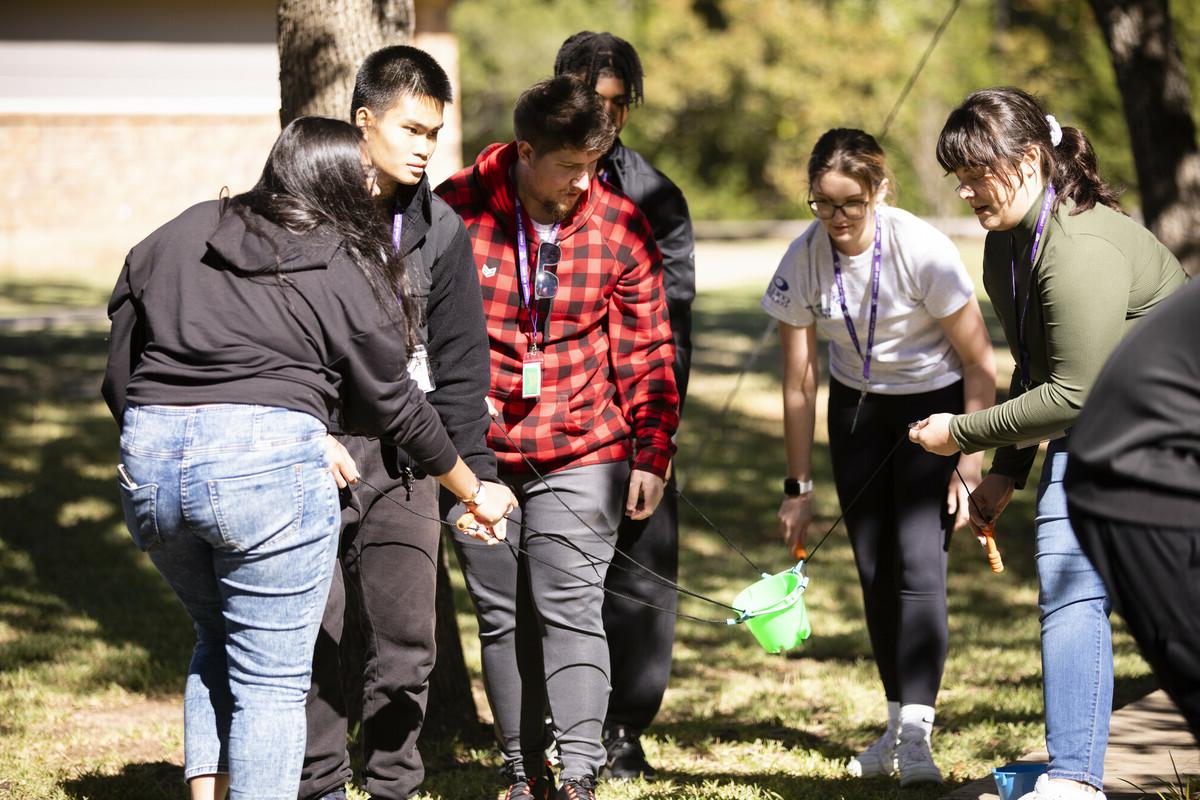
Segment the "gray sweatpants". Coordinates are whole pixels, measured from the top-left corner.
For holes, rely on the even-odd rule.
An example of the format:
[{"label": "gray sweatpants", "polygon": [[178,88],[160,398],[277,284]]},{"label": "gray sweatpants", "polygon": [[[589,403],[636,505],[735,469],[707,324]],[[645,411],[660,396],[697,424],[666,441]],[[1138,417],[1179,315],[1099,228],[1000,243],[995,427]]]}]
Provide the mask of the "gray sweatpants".
[{"label": "gray sweatpants", "polygon": [[[609,654],[602,620],[603,586],[623,509],[630,466],[625,461],[569,469],[546,475],[546,483],[526,476],[500,476],[515,492],[521,508],[509,518],[508,545],[487,546],[456,531],[454,541],[479,621],[484,681],[503,757],[523,774],[540,775],[545,741],[543,716],[548,704],[562,762],[561,779],[595,776],[606,759],[601,737],[610,686]],[[532,558],[518,553],[515,547],[528,551]]]}]

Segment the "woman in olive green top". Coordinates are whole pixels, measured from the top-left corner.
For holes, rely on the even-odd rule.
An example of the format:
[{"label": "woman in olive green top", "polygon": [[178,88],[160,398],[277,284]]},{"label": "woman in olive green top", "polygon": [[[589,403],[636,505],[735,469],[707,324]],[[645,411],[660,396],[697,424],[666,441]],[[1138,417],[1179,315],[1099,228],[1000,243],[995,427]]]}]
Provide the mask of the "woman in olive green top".
[{"label": "woman in olive green top", "polygon": [[1050,440],[1037,499],[1037,560],[1049,770],[1027,800],[1066,800],[1101,797],[1112,689],[1112,661],[1109,604],[1102,581],[1080,549],[1068,519],[1062,481],[1066,463],[1067,434],[1108,354],[1131,325],[1184,282],[1180,264],[1152,234],[1120,212],[1114,192],[1099,179],[1094,152],[1081,130],[1061,127],[1027,94],[1017,89],[989,89],[972,94],[948,118],[936,145],[939,163],[959,179],[958,194],[969,204],[987,233],[983,282],[1004,330],[1016,364],[1007,402],[970,414],[936,414],[916,424],[909,437],[929,451],[945,455],[998,447],[990,473],[972,495],[972,525],[978,534],[1001,514],[1016,488],[1023,488],[1041,441]]}]

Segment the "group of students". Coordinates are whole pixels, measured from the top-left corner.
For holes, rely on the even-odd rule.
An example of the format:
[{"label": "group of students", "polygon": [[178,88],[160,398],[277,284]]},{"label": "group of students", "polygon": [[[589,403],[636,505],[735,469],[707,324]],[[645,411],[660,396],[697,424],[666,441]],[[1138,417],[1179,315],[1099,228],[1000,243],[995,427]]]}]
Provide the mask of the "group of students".
[{"label": "group of students", "polygon": [[[347,747],[348,703],[361,702],[364,788],[374,798],[409,798],[425,776],[417,747],[434,659],[435,578],[442,527],[449,525],[478,619],[485,685],[505,770],[506,798],[593,800],[598,776],[653,775],[638,739],[659,708],[670,671],[678,534],[670,467],[688,370],[694,274],[691,222],[680,190],[616,137],[642,95],[642,69],[632,46],[611,34],[580,33],[563,43],[551,78],[526,89],[514,106],[514,141],[493,145],[434,191],[425,175],[452,92],[444,70],[424,51],[401,45],[369,55],[357,74],[350,123],[307,116],[285,127],[251,191],[193,206],[131,250],[110,302],[112,333],[104,395],[121,428],[120,490],[128,528],[194,620],[197,638],[185,689],[185,773],[193,798],[339,799],[352,775]],[[788,475],[779,515],[788,548],[801,549],[810,523],[818,332],[830,340],[829,426],[836,490],[844,506],[866,488],[847,519],[889,714],[886,732],[848,766],[859,777],[899,774],[902,785],[940,780],[929,738],[947,646],[944,537],[955,524],[989,527],[1027,475],[1039,441],[1069,429],[1101,365],[1126,328],[1183,282],[1179,264],[1149,233],[1115,211],[1082,132],[1060,127],[1019,90],[976,92],[948,119],[937,155],[988,232],[983,278],[1019,364],[1008,401],[993,406],[996,367],[978,303],[954,245],[926,223],[885,202],[894,187],[882,148],[865,132],[838,128],[820,137],[808,165],[814,224],[789,248],[762,302],[781,324]],[[1031,797],[1073,799],[1099,788],[1112,680],[1105,587],[1080,549],[1065,511],[1066,435],[1053,440],[1039,493],[1038,542],[1050,772]],[[361,697],[344,697],[344,666],[361,663]],[[985,480],[979,451],[1002,446]],[[557,777],[546,766],[547,741],[560,759]]]},{"label": "group of students", "polygon": [[[365,789],[374,798],[409,798],[425,775],[417,747],[434,659],[434,598],[441,528],[448,522],[479,621],[482,658],[510,798],[593,798],[597,776],[653,775],[638,738],[658,710],[669,675],[674,618],[647,614],[646,603],[673,610],[677,597],[648,571],[673,580],[678,556],[674,497],[665,498],[690,354],[690,305],[695,289],[691,222],[682,193],[616,136],[642,95],[642,67],[631,45],[612,35],[582,32],[564,42],[552,77],[527,89],[515,103],[513,141],[488,147],[474,163],[432,190],[425,172],[453,94],[446,73],[426,52],[402,45],[368,55],[356,76],[350,121],[298,118],[282,131],[253,190],[191,207],[131,250],[110,302],[112,333],[104,394],[121,428],[120,487],[128,528],[191,615],[198,633],[185,691],[185,773],[193,798],[341,798],[352,775],[347,745],[348,704],[360,703]],[[344,696],[348,664],[361,664],[361,695]],[[546,770],[548,740],[560,761],[557,780]],[[625,564],[607,574],[616,552]]]},{"label": "group of students", "polygon": [[[1185,282],[1181,264],[1150,232],[1120,212],[1115,194],[1098,176],[1093,150],[1081,130],[1060,125],[1026,92],[1002,87],[975,92],[950,114],[938,138],[936,156],[986,232],[982,279],[1016,364],[1006,401],[994,404],[996,364],[971,282],[954,246],[930,225],[885,202],[893,186],[881,147],[861,130],[834,129],[819,139],[808,162],[810,205],[817,220],[788,249],[761,302],[779,322],[784,354],[784,402],[788,476],[778,518],[790,549],[802,548],[812,516],[811,466],[817,386],[816,333],[829,340],[828,431],[834,478],[862,586],[868,630],[887,705],[886,731],[848,764],[853,776],[898,776],[902,786],[943,780],[930,752],[935,707],[947,651],[946,546],[953,527],[967,521],[983,543],[1016,490],[1024,487],[1041,442],[1049,441],[1037,494],[1036,537],[1048,769],[1024,800],[1082,800],[1103,796],[1103,776],[1113,685],[1109,584],[1130,599],[1120,604],[1147,656],[1200,735],[1197,623],[1189,621],[1189,597],[1139,587],[1139,578],[1196,579],[1198,537],[1186,533],[1200,497],[1195,430],[1195,340],[1181,340],[1166,363],[1186,367],[1176,376],[1159,365],[1158,425],[1137,424],[1129,408],[1113,414],[1103,385],[1084,407],[1099,373],[1123,335]],[[1155,528],[1155,570],[1142,575],[1130,553],[1140,545],[1121,533],[1120,521]],[[1087,555],[1072,524],[1085,510],[1098,509],[1109,523],[1090,521]],[[1139,382],[1117,370],[1109,374],[1127,399],[1139,397]],[[1064,484],[1070,451],[1076,459],[1071,510]],[[997,448],[987,478],[981,478],[981,452]],[[1088,419],[1089,415],[1136,428],[1132,434]],[[1161,505],[1166,509],[1145,515],[1138,500]],[[1156,404],[1147,397],[1135,407],[1147,411]],[[1126,488],[1114,501],[1105,487]],[[1079,444],[1073,428],[1083,409]]]}]

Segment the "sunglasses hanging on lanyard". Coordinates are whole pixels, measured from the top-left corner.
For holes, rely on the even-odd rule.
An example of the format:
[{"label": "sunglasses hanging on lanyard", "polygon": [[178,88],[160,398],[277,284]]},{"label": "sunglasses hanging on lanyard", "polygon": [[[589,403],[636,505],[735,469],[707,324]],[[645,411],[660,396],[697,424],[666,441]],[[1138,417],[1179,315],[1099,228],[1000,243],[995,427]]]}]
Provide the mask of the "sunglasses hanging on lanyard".
[{"label": "sunglasses hanging on lanyard", "polygon": [[843,281],[840,254],[830,239],[833,261],[834,277],[844,321],[849,335],[854,346],[863,363],[862,378],[859,397],[850,430],[853,433],[869,388],[871,361],[876,328],[882,256],[881,225],[878,212],[876,212],[872,265],[871,301],[867,344],[865,354],[861,346],[854,323],[848,308]]},{"label": "sunglasses hanging on lanyard", "polygon": [[522,399],[537,399],[541,393],[544,356],[538,342],[543,343],[548,332],[551,306],[558,290],[559,282],[555,271],[561,258],[561,247],[556,243],[560,225],[555,222],[546,240],[539,244],[535,268],[532,275],[530,270],[522,207],[518,196],[515,202],[517,237],[517,254],[519,269],[519,282],[523,305],[528,315],[530,346],[522,361]]}]

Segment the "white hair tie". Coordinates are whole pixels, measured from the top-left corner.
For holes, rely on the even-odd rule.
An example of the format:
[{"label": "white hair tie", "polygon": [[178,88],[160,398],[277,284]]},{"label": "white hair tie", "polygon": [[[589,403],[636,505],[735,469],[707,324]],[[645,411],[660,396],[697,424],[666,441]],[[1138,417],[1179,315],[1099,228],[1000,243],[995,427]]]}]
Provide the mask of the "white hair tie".
[{"label": "white hair tie", "polygon": [[1056,118],[1052,114],[1045,117],[1050,129],[1050,140],[1053,147],[1057,147],[1062,142],[1062,129]]}]

